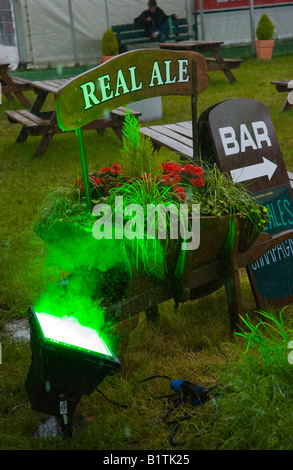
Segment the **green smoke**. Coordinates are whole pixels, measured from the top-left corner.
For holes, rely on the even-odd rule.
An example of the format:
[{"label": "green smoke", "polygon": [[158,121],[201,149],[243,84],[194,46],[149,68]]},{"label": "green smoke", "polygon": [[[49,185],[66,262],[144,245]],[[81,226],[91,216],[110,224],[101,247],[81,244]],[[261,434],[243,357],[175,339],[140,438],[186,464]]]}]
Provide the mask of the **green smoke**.
[{"label": "green smoke", "polygon": [[34,306],[36,311],[49,313],[61,317],[75,317],[81,325],[90,327],[98,331],[104,328],[107,332],[102,301],[107,298],[107,303],[114,304],[126,296],[131,276],[131,272],[126,254],[123,248],[121,240],[95,240],[91,232],[71,222],[56,222],[43,237],[48,244],[49,249],[47,261],[48,265],[54,266],[57,271],[67,273],[61,283],[52,282],[48,285],[46,290],[36,302]]}]

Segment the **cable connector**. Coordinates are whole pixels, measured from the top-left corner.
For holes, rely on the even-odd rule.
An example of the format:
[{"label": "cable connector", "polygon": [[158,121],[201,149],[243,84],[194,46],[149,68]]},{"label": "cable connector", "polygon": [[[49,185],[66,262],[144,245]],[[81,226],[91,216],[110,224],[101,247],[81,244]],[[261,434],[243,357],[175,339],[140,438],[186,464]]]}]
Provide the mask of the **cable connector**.
[{"label": "cable connector", "polygon": [[210,398],[210,390],[206,388],[195,383],[183,380],[171,380],[170,386],[175,392],[179,394],[182,401],[186,403],[189,403],[195,406],[197,405],[206,403]]}]

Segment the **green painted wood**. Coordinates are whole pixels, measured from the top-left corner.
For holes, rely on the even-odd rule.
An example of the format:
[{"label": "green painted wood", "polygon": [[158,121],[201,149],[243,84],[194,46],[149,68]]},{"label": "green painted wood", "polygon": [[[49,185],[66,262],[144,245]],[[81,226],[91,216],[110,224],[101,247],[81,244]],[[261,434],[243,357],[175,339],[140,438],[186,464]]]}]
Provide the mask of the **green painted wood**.
[{"label": "green painted wood", "polygon": [[144,49],[145,50],[137,50],[116,56],[103,64],[73,79],[60,89],[56,97],[56,103],[57,121],[60,128],[66,132],[81,127],[106,114],[111,110],[129,103],[156,96],[171,95],[194,95],[192,63],[195,59],[197,66],[197,93],[203,92],[208,85],[208,77],[205,59],[202,55],[194,52]]}]

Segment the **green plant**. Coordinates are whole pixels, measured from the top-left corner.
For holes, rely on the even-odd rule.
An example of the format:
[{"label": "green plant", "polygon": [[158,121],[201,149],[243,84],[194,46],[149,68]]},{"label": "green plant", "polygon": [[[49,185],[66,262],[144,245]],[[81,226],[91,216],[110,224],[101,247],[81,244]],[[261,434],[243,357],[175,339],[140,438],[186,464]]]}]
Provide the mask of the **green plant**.
[{"label": "green plant", "polygon": [[272,39],[274,30],[274,26],[269,18],[267,14],[262,14],[262,15],[259,21],[256,31],[256,33],[258,40],[268,40]]},{"label": "green plant", "polygon": [[[191,214],[193,204],[200,204],[201,215],[223,216],[228,215],[233,217],[237,214],[250,219],[258,231],[262,230],[266,222],[266,211],[261,209],[243,185],[235,183],[223,173],[219,169],[216,165],[200,164],[201,166],[187,163],[183,165],[172,162],[163,163],[159,153],[155,151],[149,138],[144,137],[139,131],[140,127],[136,118],[127,110],[123,132],[123,148],[121,149],[122,167],[116,163],[111,167],[104,167],[99,171],[89,175],[89,180],[93,204],[105,203],[114,209],[116,196],[123,196],[125,206],[132,204],[138,204],[146,210],[147,206],[151,204],[157,205],[184,202],[188,203]],[[88,214],[85,209],[85,198],[82,178],[78,178],[72,188],[60,188],[46,199],[39,216],[35,230],[39,235],[48,233],[55,222],[68,221],[81,225],[89,231],[94,219],[92,214]]]},{"label": "green plant", "polygon": [[[288,363],[288,341],[293,338],[292,321],[287,317],[285,322],[284,318],[285,308],[277,314],[273,311],[260,311],[258,319],[252,319],[247,315],[242,318],[244,325],[236,335],[241,350],[239,351],[240,359],[222,370],[221,383],[228,384],[218,391],[220,396],[219,404],[221,419],[210,433],[209,440],[221,441],[220,449],[240,450],[238,449],[278,450],[293,449],[291,409],[293,378],[292,364]],[[241,349],[246,346],[244,353]]]},{"label": "green plant", "polygon": [[102,54],[106,56],[110,56],[117,55],[119,50],[118,43],[115,33],[109,28],[105,31],[105,32],[102,38],[101,46]]},{"label": "green plant", "polygon": [[229,214],[232,215],[239,214],[250,219],[256,227],[261,230],[265,222],[267,210],[260,211],[259,205],[255,201],[247,189],[243,185],[235,183],[229,178],[214,164],[213,166],[207,165],[202,165],[204,172],[204,178],[205,184],[196,191],[194,193],[190,201],[191,204],[200,204],[201,212],[202,215],[210,215],[221,216]]},{"label": "green plant", "polygon": [[160,174],[162,168],[163,158],[155,149],[150,139],[145,137],[139,132],[140,127],[136,118],[130,112],[128,108],[125,116],[124,125],[122,130],[123,134],[123,147],[121,151],[121,162],[123,167],[123,171],[129,175],[129,176],[136,177],[145,173],[151,173],[154,175]]}]

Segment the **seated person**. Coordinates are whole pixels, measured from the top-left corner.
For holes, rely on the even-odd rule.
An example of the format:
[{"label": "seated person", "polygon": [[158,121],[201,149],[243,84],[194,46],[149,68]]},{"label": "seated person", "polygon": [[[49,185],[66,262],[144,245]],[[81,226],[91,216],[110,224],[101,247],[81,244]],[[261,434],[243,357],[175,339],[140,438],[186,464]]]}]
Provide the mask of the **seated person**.
[{"label": "seated person", "polygon": [[[156,0],[148,0],[148,10],[143,11],[138,17],[134,19],[134,23],[141,25],[145,30],[147,36],[148,36],[153,40],[158,37],[159,42],[165,42],[168,37],[170,31],[169,28],[169,16],[166,15],[162,9],[157,6]],[[173,19],[177,19],[177,14],[171,15]]]}]

